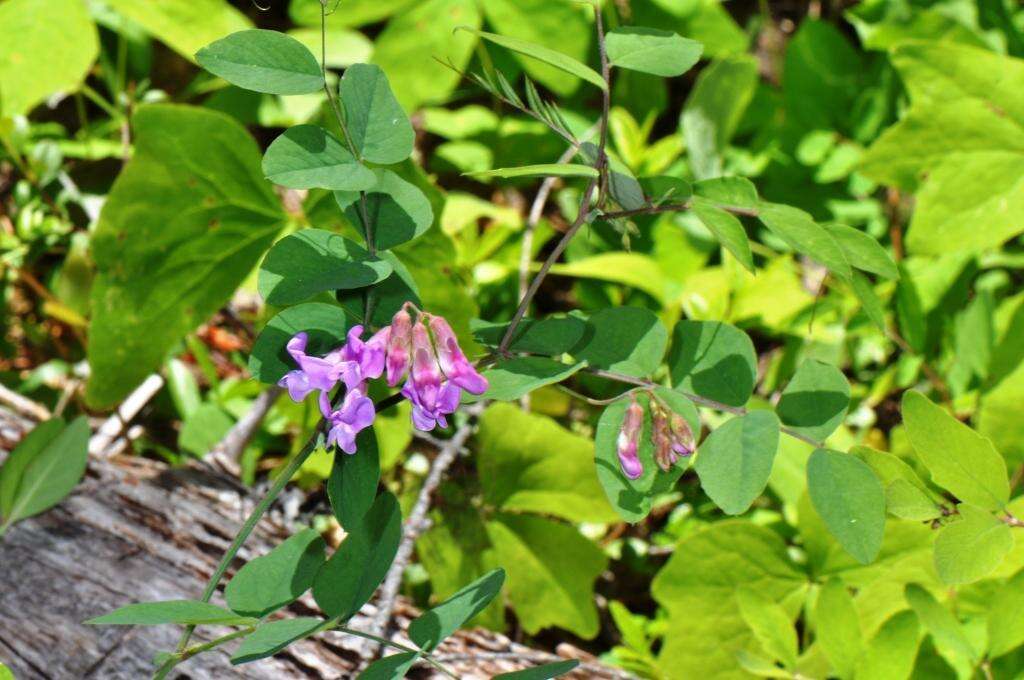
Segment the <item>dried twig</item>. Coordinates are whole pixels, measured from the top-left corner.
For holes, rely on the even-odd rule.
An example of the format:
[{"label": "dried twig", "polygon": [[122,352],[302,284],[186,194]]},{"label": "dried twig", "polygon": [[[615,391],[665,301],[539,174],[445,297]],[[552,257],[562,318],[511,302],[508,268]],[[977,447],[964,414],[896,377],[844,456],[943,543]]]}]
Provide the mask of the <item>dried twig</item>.
[{"label": "dried twig", "polygon": [[34,401],[0,384],[0,404],[6,406],[19,415],[37,421],[43,421],[49,419],[51,415],[49,410],[45,406]]},{"label": "dried twig", "polygon": [[94,456],[101,457],[109,457],[111,446],[123,433],[127,428],[128,424],[159,391],[166,382],[160,374],[151,374],[126,398],[118,408],[99,428],[89,441],[89,453]]}]

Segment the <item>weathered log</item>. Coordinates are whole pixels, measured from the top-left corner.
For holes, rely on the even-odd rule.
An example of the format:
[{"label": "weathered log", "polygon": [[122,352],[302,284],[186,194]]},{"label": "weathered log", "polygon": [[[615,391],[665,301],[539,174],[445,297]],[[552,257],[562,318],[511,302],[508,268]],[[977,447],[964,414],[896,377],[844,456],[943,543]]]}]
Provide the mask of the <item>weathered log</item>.
[{"label": "weathered log", "polygon": [[[15,525],[0,542],[0,659],[21,679],[148,678],[156,652],[173,649],[180,631],[174,626],[130,627],[83,626],[83,621],[133,602],[197,597],[255,499],[229,478],[195,467],[172,469],[158,462],[133,456],[91,460],[86,478],[64,502],[48,512]],[[274,678],[348,678],[359,662],[360,640],[333,631],[295,644],[275,657],[235,668],[228,663],[232,645],[192,658],[177,668],[171,678]],[[438,656],[450,659],[449,667],[464,678],[481,678],[558,659],[555,655],[534,651],[487,630],[461,631],[437,649]],[[243,550],[236,568],[249,558],[264,553],[289,535],[280,515],[272,513],[259,526]],[[4,457],[19,430],[29,422],[0,412],[0,458]],[[405,640],[403,631],[416,611],[402,600],[396,610],[396,640]],[[583,659],[588,662],[575,677],[624,677],[621,673]],[[288,609],[287,615],[317,615],[316,606],[308,595]],[[371,603],[351,622],[352,628],[366,628],[376,612]],[[227,631],[216,628],[200,628],[193,640],[206,641]],[[430,668],[416,668],[409,677],[437,677]],[[569,655],[583,654],[568,648]]]}]

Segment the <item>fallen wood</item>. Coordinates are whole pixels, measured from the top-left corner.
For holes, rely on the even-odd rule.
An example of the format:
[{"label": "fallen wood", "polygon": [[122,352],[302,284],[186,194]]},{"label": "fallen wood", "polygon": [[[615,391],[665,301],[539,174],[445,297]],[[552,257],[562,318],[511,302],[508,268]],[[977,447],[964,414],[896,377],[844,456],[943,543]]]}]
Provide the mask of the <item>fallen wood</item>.
[{"label": "fallen wood", "polygon": [[[97,678],[112,679],[149,677],[155,653],[174,648],[180,629],[170,626],[124,628],[84,626],[81,622],[131,602],[197,597],[244,517],[256,500],[229,478],[200,468],[170,469],[156,461],[133,457],[116,456],[91,460],[85,481],[58,507],[14,526],[0,544],[0,660],[9,665],[19,680]],[[198,680],[208,678],[348,678],[360,660],[361,640],[332,632],[294,644],[276,657],[234,668],[228,663],[233,646],[200,655],[179,666],[169,677]],[[476,630],[460,632],[438,648],[437,655],[450,660],[449,667],[463,678],[484,678],[560,658],[524,647],[495,632]],[[241,555],[243,560],[264,553],[289,535],[280,515],[272,513],[257,528]],[[30,423],[0,412],[0,459],[12,445],[12,434]],[[400,598],[395,610],[395,640],[405,640],[403,631],[417,611]],[[629,676],[587,661],[575,678],[616,678]],[[289,609],[288,615],[317,615],[316,606],[308,595]],[[350,624],[355,629],[368,629],[377,611],[370,604]],[[206,641],[226,632],[223,628],[199,628],[195,641]],[[428,668],[415,668],[409,677],[441,677]],[[570,657],[581,653],[569,648]]]}]

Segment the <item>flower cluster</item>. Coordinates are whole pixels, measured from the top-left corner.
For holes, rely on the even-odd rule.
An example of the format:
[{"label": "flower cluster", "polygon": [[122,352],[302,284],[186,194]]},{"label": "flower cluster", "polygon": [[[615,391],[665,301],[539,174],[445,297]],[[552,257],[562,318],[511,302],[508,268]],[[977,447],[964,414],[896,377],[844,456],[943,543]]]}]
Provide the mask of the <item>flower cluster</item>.
[{"label": "flower cluster", "polygon": [[[690,456],[697,446],[692,430],[684,417],[671,411],[651,392],[649,401],[652,419],[652,442],[654,446],[654,457],[657,464],[663,471],[667,471],[682,457]],[[622,471],[629,479],[636,479],[643,475],[643,465],[639,458],[639,442],[644,423],[644,411],[633,392],[617,440],[617,451]]]},{"label": "flower cluster", "polygon": [[[312,392],[319,391],[319,406],[329,425],[327,443],[351,454],[356,450],[355,438],[359,431],[371,425],[376,414],[372,400],[367,395],[367,382],[386,374],[387,385],[395,387],[408,375],[401,392],[412,403],[412,421],[416,428],[425,431],[447,426],[447,417],[457,409],[463,390],[477,395],[487,391],[488,383],[465,357],[451,328],[443,317],[417,311],[415,324],[407,304],[394,316],[390,325],[380,330],[365,342],[361,339],[364,329],[359,324],[348,331],[345,344],[322,357],[306,355],[307,334],[301,331],[288,342],[287,350],[299,367],[289,372],[279,382],[293,400],[301,401]],[[340,406],[334,410],[329,393],[339,382],[344,385],[345,395]]]}]

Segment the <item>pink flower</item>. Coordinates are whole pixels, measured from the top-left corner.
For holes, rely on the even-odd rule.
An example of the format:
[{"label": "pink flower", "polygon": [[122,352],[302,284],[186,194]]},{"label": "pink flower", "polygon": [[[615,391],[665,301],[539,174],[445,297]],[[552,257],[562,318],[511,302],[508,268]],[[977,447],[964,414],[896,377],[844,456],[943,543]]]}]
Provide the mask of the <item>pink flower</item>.
[{"label": "pink flower", "polygon": [[353,389],[370,379],[378,378],[384,371],[387,329],[378,332],[365,344],[360,337],[363,331],[363,325],[355,325],[348,331],[345,345],[340,349],[342,364],[341,379],[349,390]]},{"label": "pink flower", "polygon": [[638,457],[639,438],[643,427],[644,411],[634,396],[627,408],[617,441],[617,450],[621,468],[624,474],[631,479],[638,479],[643,473],[643,466]]},{"label": "pink flower", "polygon": [[437,348],[437,354],[441,369],[450,381],[469,392],[476,395],[483,394],[488,388],[488,381],[481,376],[469,362],[460,348],[456,337],[446,320],[438,316],[431,316],[429,322]]},{"label": "pink flower", "polygon": [[375,417],[374,403],[365,394],[365,384],[348,390],[342,403],[338,410],[332,410],[330,399],[325,391],[320,394],[320,410],[330,425],[327,437],[327,446],[337,446],[348,455],[356,452],[356,436],[359,432],[372,424]]},{"label": "pink flower", "polygon": [[305,350],[308,340],[307,332],[299,332],[287,343],[286,349],[298,365],[299,369],[288,372],[277,384],[287,389],[290,397],[294,402],[302,401],[311,392],[319,390],[323,393],[329,392],[335,385],[341,376],[344,366],[338,349],[323,358],[306,355]]},{"label": "pink flower", "polygon": [[696,443],[693,432],[685,418],[678,414],[673,413],[670,421],[671,441],[671,445],[672,449],[678,456],[685,457],[692,455],[696,448]]},{"label": "pink flower", "polygon": [[412,322],[409,313],[403,308],[393,316],[386,344],[386,361],[387,381],[388,385],[394,387],[400,382],[408,367],[411,349],[412,337]]}]

